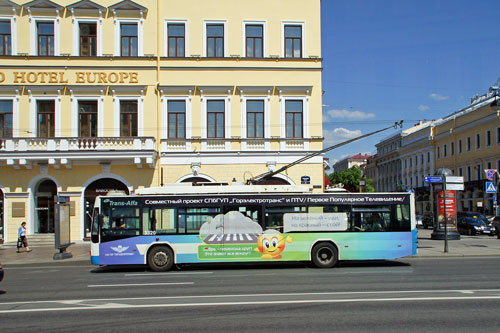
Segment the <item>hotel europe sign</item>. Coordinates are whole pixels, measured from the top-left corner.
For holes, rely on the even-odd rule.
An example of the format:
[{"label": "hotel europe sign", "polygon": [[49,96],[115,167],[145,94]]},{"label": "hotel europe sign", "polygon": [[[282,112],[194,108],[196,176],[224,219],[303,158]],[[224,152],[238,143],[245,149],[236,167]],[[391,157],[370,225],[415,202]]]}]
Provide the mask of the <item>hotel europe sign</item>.
[{"label": "hotel europe sign", "polygon": [[83,72],[77,71],[73,72],[57,71],[16,71],[11,73],[0,72],[0,84],[82,84],[134,84],[139,83],[138,72]]}]

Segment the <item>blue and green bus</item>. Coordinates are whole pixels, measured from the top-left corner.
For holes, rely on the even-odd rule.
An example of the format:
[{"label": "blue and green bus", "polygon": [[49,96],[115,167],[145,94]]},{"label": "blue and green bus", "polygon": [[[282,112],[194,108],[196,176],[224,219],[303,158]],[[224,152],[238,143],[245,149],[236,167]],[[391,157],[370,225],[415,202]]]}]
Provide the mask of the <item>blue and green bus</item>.
[{"label": "blue and green bus", "polygon": [[413,193],[291,193],[255,190],[260,185],[248,185],[239,191],[229,186],[220,193],[207,193],[203,187],[187,193],[163,194],[165,190],[157,191],[144,191],[131,195],[111,195],[98,197],[95,203],[92,222],[91,242],[91,263],[101,265],[145,264],[155,271],[166,271],[180,264],[238,262],[309,261],[319,268],[334,267],[339,260],[366,260],[395,259],[417,254],[417,234]]}]

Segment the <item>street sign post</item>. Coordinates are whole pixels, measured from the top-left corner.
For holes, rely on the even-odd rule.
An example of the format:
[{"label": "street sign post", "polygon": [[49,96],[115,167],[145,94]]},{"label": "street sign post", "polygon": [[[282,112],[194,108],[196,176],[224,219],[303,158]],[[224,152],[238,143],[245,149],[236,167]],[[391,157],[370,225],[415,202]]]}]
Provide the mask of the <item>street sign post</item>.
[{"label": "street sign post", "polygon": [[443,182],[443,178],[440,176],[425,176],[425,182],[428,183],[441,183]]}]

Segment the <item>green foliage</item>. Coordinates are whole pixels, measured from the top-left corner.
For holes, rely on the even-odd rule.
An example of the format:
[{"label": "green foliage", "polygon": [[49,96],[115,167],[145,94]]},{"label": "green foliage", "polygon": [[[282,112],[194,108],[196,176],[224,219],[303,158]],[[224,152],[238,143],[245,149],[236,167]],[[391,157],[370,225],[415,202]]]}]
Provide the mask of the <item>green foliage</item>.
[{"label": "green foliage", "polygon": [[[334,172],[328,175],[333,185],[342,183],[348,191],[359,192],[359,185],[362,175],[362,170],[358,166],[354,166],[349,169],[338,172]],[[367,178],[366,183],[366,192],[374,192],[374,188],[372,185],[372,180]]]}]

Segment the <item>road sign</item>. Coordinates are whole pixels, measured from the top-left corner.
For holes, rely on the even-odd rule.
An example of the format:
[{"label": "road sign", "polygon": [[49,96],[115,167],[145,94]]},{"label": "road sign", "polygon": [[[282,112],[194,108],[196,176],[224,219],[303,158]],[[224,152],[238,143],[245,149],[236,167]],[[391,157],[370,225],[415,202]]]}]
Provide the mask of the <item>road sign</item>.
[{"label": "road sign", "polygon": [[464,181],[462,176],[446,176],[446,183],[462,183],[462,185]]},{"label": "road sign", "polygon": [[496,169],[487,169],[483,170],[485,171],[487,179],[493,181],[494,179],[494,177],[497,171]]},{"label": "road sign", "polygon": [[486,192],[489,193],[495,193],[497,192],[497,188],[494,184],[493,182],[486,182]]},{"label": "road sign", "polygon": [[463,191],[464,189],[464,184],[456,183],[446,183],[446,188],[447,190],[456,191]]},{"label": "road sign", "polygon": [[441,183],[443,182],[443,178],[440,176],[425,176],[425,182],[428,183]]}]

